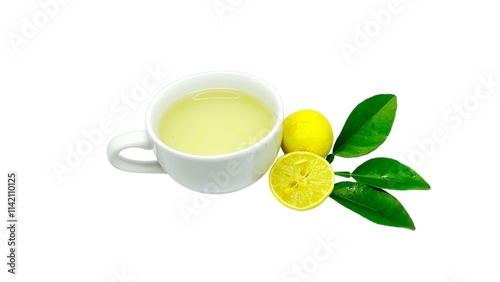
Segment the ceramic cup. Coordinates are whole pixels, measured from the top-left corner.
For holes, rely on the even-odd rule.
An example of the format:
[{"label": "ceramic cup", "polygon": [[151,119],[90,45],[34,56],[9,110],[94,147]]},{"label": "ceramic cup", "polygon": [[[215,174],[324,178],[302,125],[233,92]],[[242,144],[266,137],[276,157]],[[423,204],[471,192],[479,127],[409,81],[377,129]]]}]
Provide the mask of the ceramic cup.
[{"label": "ceramic cup", "polygon": [[[205,193],[226,193],[236,191],[251,185],[264,175],[274,162],[279,151],[282,138],[283,105],[280,96],[270,85],[258,78],[247,74],[236,72],[207,72],[189,76],[176,81],[163,88],[152,100],[147,110],[146,117],[146,130],[135,131],[118,136],[111,140],[107,149],[107,155],[110,163],[118,169],[130,172],[151,173],[166,173],[178,183],[192,190]],[[211,156],[192,155],[175,150],[164,144],[158,137],[158,126],[161,115],[170,105],[189,93],[210,88],[229,88],[238,89],[260,98],[271,110],[275,119],[274,126],[266,136],[259,136],[260,141],[247,148],[227,154]],[[134,147],[153,151],[156,157],[154,161],[135,160],[121,156],[120,151]]]}]

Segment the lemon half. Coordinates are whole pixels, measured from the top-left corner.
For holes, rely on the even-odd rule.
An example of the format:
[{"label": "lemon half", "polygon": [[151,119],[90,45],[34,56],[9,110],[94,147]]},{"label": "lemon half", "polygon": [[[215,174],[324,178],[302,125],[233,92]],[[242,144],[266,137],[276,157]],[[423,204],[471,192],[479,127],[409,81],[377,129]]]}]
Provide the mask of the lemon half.
[{"label": "lemon half", "polygon": [[323,158],[315,154],[307,152],[299,151],[286,154],[277,159],[270,171],[269,176],[269,182],[272,193],[278,200],[282,204],[292,209],[299,210],[308,210],[318,206],[332,193],[334,186],[334,173],[330,164]]}]

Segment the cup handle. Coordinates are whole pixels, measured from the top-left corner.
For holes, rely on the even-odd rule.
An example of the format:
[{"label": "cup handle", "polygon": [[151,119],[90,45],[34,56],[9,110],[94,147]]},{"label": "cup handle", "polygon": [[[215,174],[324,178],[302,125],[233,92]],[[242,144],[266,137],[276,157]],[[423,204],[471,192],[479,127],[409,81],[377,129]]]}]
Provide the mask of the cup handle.
[{"label": "cup handle", "polygon": [[147,161],[135,160],[123,157],[120,153],[123,150],[129,148],[139,148],[147,150],[153,149],[154,144],[147,134],[145,130],[141,130],[127,133],[117,136],[110,141],[107,148],[107,155],[108,159],[113,166],[124,171],[142,173],[165,173],[157,160],[153,161]]}]

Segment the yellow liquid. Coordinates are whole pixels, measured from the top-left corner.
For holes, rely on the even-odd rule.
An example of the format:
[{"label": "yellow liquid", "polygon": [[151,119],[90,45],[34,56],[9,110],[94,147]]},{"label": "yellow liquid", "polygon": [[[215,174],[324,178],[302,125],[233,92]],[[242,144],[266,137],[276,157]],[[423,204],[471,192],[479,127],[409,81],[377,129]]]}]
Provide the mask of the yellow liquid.
[{"label": "yellow liquid", "polygon": [[160,119],[158,131],[160,140],[169,147],[188,154],[208,156],[225,154],[237,151],[253,145],[266,136],[274,126],[275,120],[271,111],[261,100],[254,96],[236,89],[207,89],[188,94],[165,110]]}]

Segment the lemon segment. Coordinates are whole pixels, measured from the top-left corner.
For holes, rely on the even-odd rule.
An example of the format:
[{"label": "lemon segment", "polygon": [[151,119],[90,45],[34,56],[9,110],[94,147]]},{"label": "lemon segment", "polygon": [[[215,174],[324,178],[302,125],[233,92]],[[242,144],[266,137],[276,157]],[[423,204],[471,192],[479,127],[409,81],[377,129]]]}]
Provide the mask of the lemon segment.
[{"label": "lemon segment", "polygon": [[308,210],[318,206],[332,193],[334,186],[334,173],[329,162],[315,154],[302,151],[282,155],[274,164],[269,174],[269,184],[272,192],[279,202],[292,209],[299,210]]}]

